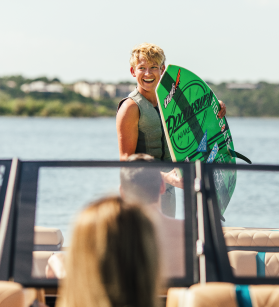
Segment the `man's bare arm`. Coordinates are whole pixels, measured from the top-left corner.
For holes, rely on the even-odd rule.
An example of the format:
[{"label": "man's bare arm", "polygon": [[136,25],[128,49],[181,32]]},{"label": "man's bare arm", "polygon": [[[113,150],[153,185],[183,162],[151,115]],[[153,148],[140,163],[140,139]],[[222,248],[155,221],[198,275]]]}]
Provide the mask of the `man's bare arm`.
[{"label": "man's bare arm", "polygon": [[139,109],[136,103],[132,99],[128,98],[126,101],[124,101],[117,114],[116,119],[116,124],[118,141],[120,160],[123,161],[127,159],[130,155],[135,153],[138,137],[138,123],[140,114]]}]

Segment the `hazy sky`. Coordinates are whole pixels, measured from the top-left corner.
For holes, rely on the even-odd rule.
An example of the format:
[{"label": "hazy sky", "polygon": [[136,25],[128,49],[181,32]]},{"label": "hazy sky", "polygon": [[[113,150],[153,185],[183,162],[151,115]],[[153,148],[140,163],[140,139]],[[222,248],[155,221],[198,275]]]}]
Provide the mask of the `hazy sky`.
[{"label": "hazy sky", "polygon": [[51,77],[59,77],[65,82],[71,82],[79,79],[109,81],[133,80],[129,72],[129,63],[130,51],[134,45],[144,42],[151,42],[157,44],[164,49],[167,59],[167,64],[176,64],[191,70],[204,79],[216,82],[225,81],[254,81],[264,80],[279,83],[279,0],[168,0],[144,0],[136,1],[126,0],[102,1],[84,0],[9,0],[2,3],[0,14],[0,75],[22,74],[27,77],[36,77],[44,75]]}]

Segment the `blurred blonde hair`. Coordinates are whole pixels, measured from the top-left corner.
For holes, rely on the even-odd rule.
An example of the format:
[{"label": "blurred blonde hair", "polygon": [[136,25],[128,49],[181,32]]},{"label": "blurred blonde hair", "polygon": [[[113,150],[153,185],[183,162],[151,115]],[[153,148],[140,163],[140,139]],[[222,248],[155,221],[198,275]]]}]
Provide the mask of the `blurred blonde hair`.
[{"label": "blurred blonde hair", "polygon": [[102,199],[89,205],[79,216],[75,225],[71,244],[66,263],[67,276],[62,282],[60,292],[61,296],[58,300],[58,307],[78,307],[83,306],[106,307],[122,307],[126,306],[141,307],[156,307],[159,283],[159,254],[156,236],[155,227],[145,211],[138,206],[125,204],[120,197],[111,197]]},{"label": "blurred blonde hair", "polygon": [[135,67],[137,64],[139,60],[140,55],[146,60],[149,62],[154,62],[161,67],[166,64],[165,63],[166,58],[163,50],[158,46],[154,44],[147,43],[143,43],[134,47],[131,53],[130,63],[131,67]]}]

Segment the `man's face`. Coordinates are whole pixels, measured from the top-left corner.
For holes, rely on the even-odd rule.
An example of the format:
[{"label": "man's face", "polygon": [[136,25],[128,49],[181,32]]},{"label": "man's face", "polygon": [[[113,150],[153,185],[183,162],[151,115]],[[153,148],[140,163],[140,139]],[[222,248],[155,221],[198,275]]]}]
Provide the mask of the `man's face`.
[{"label": "man's face", "polygon": [[145,91],[150,92],[155,91],[157,85],[163,72],[165,68],[164,64],[161,68],[158,64],[150,62],[149,62],[141,56],[140,56],[138,62],[136,66],[130,68],[131,74],[136,78],[138,85],[138,87],[142,88]]}]

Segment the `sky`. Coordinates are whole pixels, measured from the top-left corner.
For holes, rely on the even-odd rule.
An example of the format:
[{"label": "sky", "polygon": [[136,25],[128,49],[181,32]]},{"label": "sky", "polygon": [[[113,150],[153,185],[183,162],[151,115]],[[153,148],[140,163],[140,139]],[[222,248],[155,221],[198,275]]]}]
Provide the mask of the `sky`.
[{"label": "sky", "polygon": [[144,42],[150,42],[159,45],[165,52],[168,64],[175,64],[191,70],[204,80],[217,83],[230,81],[245,82],[256,82],[260,81],[279,82],[279,41],[278,37],[279,23],[279,0],[142,0],[138,1],[128,0],[109,1],[79,0],[10,0],[2,3],[0,13],[0,76],[20,74],[26,77],[33,78],[41,76],[56,77],[68,83],[80,80],[112,82],[135,81],[129,71],[130,52],[135,45]]}]

